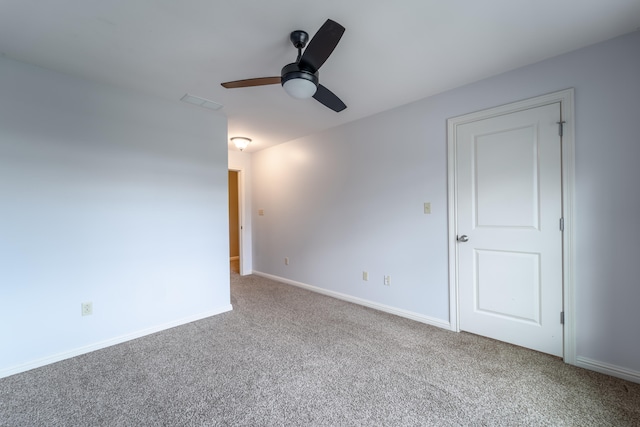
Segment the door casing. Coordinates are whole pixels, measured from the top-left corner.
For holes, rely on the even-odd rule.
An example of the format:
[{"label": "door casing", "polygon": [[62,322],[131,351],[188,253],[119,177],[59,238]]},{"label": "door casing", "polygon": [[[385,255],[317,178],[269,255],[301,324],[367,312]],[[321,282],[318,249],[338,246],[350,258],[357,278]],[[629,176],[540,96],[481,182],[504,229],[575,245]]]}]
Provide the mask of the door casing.
[{"label": "door casing", "polygon": [[559,102],[561,106],[561,118],[563,122],[562,147],[561,151],[562,161],[562,215],[564,219],[564,231],[562,236],[563,276],[564,346],[564,362],[571,364],[576,364],[575,331],[575,304],[574,285],[575,271],[574,248],[575,248],[573,227],[574,221],[575,148],[574,133],[574,88],[565,90],[448,119],[447,123],[448,167],[448,240],[449,262],[449,285],[450,301],[449,320],[452,330],[460,332],[459,322],[458,257],[456,239],[458,232],[456,228],[457,208],[457,187],[456,130],[459,125],[475,121]]}]

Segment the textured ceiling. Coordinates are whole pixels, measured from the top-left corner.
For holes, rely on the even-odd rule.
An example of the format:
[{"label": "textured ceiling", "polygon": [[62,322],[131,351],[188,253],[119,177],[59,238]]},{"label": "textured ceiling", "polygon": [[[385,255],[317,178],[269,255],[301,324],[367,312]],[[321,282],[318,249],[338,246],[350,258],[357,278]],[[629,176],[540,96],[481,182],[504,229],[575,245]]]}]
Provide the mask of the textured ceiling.
[{"label": "textured ceiling", "polygon": [[[0,55],[78,76],[178,101],[186,92],[225,105],[220,112],[229,118],[229,136],[246,136],[255,140],[247,151],[258,150],[364,117],[515,68],[636,30],[640,27],[640,0],[397,0],[325,0],[321,1],[291,0],[0,0]],[[331,57],[320,70],[320,82],[338,95],[349,107],[337,114],[313,100],[290,99],[279,85],[238,89],[223,89],[220,82],[247,78],[279,75],[281,67],[295,60],[296,51],[287,39],[291,30],[302,29],[313,35],[328,17],[347,27],[344,36]]]}]

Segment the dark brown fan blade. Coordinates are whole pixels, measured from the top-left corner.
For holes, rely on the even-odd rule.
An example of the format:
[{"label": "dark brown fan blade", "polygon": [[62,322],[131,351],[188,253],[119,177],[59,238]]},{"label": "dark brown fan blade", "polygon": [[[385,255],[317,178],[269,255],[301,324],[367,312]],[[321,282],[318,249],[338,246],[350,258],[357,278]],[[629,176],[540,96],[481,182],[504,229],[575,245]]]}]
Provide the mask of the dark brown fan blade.
[{"label": "dark brown fan blade", "polygon": [[226,88],[239,88],[257,86],[277,84],[281,84],[281,77],[267,77],[247,79],[221,83],[222,86]]},{"label": "dark brown fan blade", "polygon": [[323,85],[319,84],[317,87],[317,91],[312,97],[327,107],[331,109],[336,112],[340,112],[348,107],[333,93]]},{"label": "dark brown fan blade", "polygon": [[320,68],[331,54],[340,40],[345,30],[343,26],[330,19],[328,19],[320,28],[311,40],[305,50],[299,62],[304,68],[314,72]]}]

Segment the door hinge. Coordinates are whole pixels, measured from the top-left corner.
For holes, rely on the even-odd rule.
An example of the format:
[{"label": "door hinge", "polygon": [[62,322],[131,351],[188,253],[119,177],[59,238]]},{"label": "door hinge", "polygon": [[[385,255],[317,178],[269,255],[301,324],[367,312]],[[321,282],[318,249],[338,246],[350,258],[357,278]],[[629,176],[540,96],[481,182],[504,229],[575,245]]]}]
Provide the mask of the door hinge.
[{"label": "door hinge", "polygon": [[562,324],[566,323],[564,321],[564,312],[563,310],[560,314],[560,323]]},{"label": "door hinge", "polygon": [[558,133],[559,131],[559,136],[562,137],[563,135],[563,126],[566,121],[562,120],[556,123],[559,125]]},{"label": "door hinge", "polygon": [[559,221],[559,227],[560,231],[564,231],[564,219],[562,216]]}]

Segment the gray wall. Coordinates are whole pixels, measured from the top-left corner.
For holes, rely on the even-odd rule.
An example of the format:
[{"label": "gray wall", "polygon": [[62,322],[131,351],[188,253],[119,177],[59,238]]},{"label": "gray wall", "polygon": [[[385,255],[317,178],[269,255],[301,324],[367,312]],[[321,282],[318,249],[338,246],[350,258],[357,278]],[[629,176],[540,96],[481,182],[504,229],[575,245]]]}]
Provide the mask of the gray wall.
[{"label": "gray wall", "polygon": [[[637,215],[640,204],[640,167],[640,31],[431,97],[335,129],[255,153],[252,160],[254,221],[253,228],[254,270],[400,310],[432,322],[448,321],[446,119],[463,114],[572,87],[575,91],[576,135],[576,279],[577,355],[579,363],[640,379],[640,309],[640,285],[637,272],[640,236]],[[422,214],[422,202],[432,202],[432,215]],[[383,275],[391,275],[392,285],[383,287]],[[370,281],[361,281],[362,270],[369,271]],[[265,216],[254,216],[258,208],[265,210]],[[285,266],[282,258],[290,257],[290,265]]]},{"label": "gray wall", "polygon": [[[190,105],[158,99],[89,82],[0,57],[0,348],[0,376],[7,375],[157,330],[230,309],[229,282],[226,119]],[[93,316],[80,316],[81,302],[93,301]]]}]

